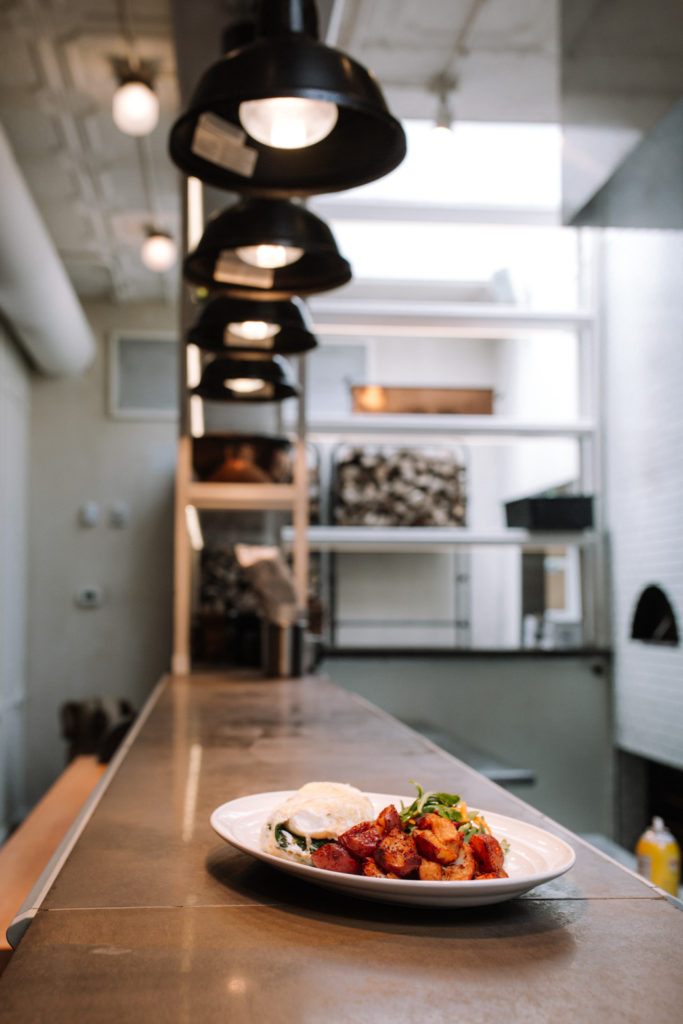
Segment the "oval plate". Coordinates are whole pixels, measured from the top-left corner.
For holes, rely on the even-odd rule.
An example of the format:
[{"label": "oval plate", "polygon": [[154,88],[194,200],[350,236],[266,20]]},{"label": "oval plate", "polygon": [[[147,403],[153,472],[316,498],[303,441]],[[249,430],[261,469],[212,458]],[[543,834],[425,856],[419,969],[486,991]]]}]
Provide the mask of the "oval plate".
[{"label": "oval plate", "polygon": [[[473,881],[450,881],[436,882],[402,879],[377,878],[345,874],[316,868],[263,851],[260,846],[261,829],[269,814],[296,791],[292,790],[260,793],[230,801],[218,807],[211,815],[210,824],[221,837],[240,851],[313,884],[360,898],[384,902],[436,907],[463,908],[491,904],[511,899],[563,874],[571,868],[575,860],[574,850],[565,842],[551,833],[527,823],[491,812],[481,810],[495,838],[507,840],[511,846],[504,860],[508,878]],[[392,802],[397,808],[412,803],[412,797],[367,793],[377,813]]]}]

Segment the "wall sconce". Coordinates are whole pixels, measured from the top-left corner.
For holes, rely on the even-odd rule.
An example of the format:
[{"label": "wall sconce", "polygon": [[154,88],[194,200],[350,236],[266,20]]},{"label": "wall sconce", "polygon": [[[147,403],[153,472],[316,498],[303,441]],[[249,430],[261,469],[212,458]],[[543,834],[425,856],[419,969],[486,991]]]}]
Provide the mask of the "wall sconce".
[{"label": "wall sconce", "polygon": [[187,339],[188,343],[213,352],[224,352],[228,350],[260,350],[268,352],[286,354],[299,354],[317,347],[317,339],[307,328],[302,303],[295,299],[288,301],[251,300],[218,296],[206,304],[195,324],[189,330]]},{"label": "wall sconce", "polygon": [[299,395],[300,390],[294,379],[291,367],[281,356],[275,355],[271,357],[253,354],[248,358],[244,352],[238,358],[220,356],[207,365],[202,374],[201,381],[192,391],[192,395],[208,400],[236,402],[255,402],[278,401]]},{"label": "wall sconce", "polygon": [[146,230],[146,237],[141,248],[141,258],[144,265],[149,269],[158,273],[162,273],[168,270],[176,263],[177,251],[175,243],[170,233],[148,226]]},{"label": "wall sconce", "polygon": [[405,158],[406,142],[402,125],[390,114],[376,80],[366,69],[345,54],[318,42],[317,8],[313,0],[262,0],[255,39],[236,47],[204,73],[186,111],[175,123],[170,134],[170,155],[181,170],[219,188],[252,194],[285,197],[333,192],[354,187],[379,178],[394,169]]},{"label": "wall sconce", "polygon": [[134,69],[125,61],[115,60],[114,65],[115,71],[120,83],[114,94],[112,104],[112,116],[115,124],[123,133],[139,137],[151,133],[157,125],[159,116],[159,100],[153,88],[152,69],[146,65],[141,65],[139,69]]},{"label": "wall sconce", "polygon": [[197,248],[186,257],[183,266],[185,278],[193,284],[220,291],[230,296],[272,300],[325,291],[344,284],[351,279],[351,265],[340,255],[331,231],[323,221],[302,206],[284,199],[245,199],[215,216],[207,225]]}]

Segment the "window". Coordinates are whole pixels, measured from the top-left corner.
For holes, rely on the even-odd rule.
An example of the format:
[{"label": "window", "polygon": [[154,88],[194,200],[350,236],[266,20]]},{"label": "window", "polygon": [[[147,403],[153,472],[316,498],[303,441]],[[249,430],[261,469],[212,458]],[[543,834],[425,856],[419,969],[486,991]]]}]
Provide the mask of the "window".
[{"label": "window", "polygon": [[143,420],[172,420],[177,418],[179,409],[178,352],[178,342],[176,336],[170,333],[141,331],[115,332],[109,339],[109,414],[116,419]]}]

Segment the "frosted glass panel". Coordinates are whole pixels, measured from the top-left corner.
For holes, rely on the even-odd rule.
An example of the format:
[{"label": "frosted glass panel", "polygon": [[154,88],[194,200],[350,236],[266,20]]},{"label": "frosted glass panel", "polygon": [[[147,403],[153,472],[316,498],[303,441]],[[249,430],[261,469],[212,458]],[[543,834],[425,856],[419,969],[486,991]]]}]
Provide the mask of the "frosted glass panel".
[{"label": "frosted glass panel", "polygon": [[110,370],[110,413],[117,418],[172,419],[178,415],[179,401],[178,360],[178,343],[174,338],[131,334],[127,335],[119,334],[111,339]]}]

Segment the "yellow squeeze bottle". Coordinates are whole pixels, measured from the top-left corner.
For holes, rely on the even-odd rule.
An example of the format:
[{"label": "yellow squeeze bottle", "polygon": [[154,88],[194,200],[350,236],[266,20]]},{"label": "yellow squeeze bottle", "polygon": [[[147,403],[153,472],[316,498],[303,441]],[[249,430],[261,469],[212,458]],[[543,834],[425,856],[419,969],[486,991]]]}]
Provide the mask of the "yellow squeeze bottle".
[{"label": "yellow squeeze bottle", "polygon": [[681,866],[681,852],[676,840],[666,827],[662,818],[654,816],[650,827],[642,834],[636,845],[637,869],[638,873],[661,888],[673,895],[678,896]]}]

